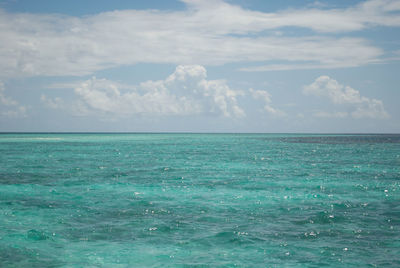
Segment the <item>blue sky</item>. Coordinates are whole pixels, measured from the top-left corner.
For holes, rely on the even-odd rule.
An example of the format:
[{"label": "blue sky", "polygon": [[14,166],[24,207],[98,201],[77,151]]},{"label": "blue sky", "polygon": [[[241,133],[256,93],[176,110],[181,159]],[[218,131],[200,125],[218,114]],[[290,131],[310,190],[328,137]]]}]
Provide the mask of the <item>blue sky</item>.
[{"label": "blue sky", "polygon": [[156,132],[160,131],[209,132],[316,132],[343,133],[400,132],[399,82],[400,36],[400,0],[340,1],[183,0],[179,1],[97,1],[5,0],[0,2],[0,131],[134,131]]}]

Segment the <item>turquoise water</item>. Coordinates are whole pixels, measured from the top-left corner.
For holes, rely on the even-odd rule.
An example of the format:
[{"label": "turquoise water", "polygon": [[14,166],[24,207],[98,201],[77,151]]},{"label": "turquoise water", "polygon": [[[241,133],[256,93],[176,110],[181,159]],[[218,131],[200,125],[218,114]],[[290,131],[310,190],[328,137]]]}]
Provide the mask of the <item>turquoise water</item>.
[{"label": "turquoise water", "polygon": [[400,267],[400,135],[288,135],[244,134],[0,134],[0,266],[7,267],[199,267],[285,267],[289,266],[310,267],[330,266],[363,267]]}]

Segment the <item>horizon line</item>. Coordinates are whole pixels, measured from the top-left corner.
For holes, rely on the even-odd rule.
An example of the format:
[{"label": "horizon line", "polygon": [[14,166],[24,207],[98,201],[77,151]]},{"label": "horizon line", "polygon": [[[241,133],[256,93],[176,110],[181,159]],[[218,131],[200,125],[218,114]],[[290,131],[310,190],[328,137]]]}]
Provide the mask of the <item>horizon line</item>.
[{"label": "horizon line", "polygon": [[180,131],[153,131],[155,132],[147,131],[0,131],[0,134],[294,134],[305,134],[328,135],[400,135],[400,133],[390,132],[202,132]]}]

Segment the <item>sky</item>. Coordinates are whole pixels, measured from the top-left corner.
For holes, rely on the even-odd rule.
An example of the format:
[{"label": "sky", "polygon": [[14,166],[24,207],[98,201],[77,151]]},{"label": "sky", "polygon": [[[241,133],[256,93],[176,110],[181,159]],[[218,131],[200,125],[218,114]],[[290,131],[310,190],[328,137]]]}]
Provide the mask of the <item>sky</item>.
[{"label": "sky", "polygon": [[290,133],[400,133],[400,0],[326,1],[205,0],[155,1],[93,0],[65,1],[43,0],[0,0],[0,132],[225,132]]}]

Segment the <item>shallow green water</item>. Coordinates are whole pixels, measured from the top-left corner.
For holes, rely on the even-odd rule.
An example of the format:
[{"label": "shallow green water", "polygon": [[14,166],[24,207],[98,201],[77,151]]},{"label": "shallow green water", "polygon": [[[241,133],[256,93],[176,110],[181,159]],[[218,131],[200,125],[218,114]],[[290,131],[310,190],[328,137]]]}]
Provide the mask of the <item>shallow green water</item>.
[{"label": "shallow green water", "polygon": [[354,267],[376,266],[400,267],[400,135],[274,135],[252,134],[0,134],[0,267],[127,267],[204,266],[275,267],[290,266],[319,267],[324,265]]}]

